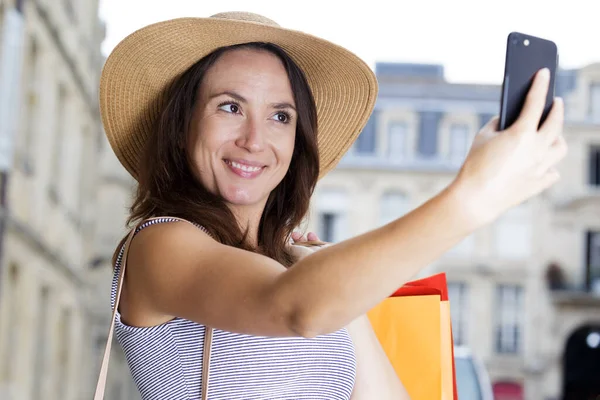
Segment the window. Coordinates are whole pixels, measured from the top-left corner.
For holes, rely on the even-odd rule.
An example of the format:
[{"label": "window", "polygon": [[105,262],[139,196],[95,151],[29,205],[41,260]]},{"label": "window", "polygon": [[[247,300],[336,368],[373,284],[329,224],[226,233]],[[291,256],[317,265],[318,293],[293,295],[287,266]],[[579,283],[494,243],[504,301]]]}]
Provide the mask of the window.
[{"label": "window", "polygon": [[38,69],[39,57],[39,51],[36,39],[31,37],[30,41],[28,55],[28,61],[26,65],[26,75],[27,83],[25,99],[25,109],[26,114],[23,123],[23,148],[22,153],[23,157],[21,165],[26,173],[33,172],[33,163],[35,159],[32,148],[35,141],[36,121],[38,121],[38,100],[37,96],[39,83],[39,73]]},{"label": "window", "polygon": [[587,231],[586,250],[586,287],[588,291],[600,294],[600,231]]},{"label": "window", "polygon": [[594,187],[600,187],[600,146],[595,146],[590,149],[589,164],[589,184]]},{"label": "window", "polygon": [[600,121],[600,83],[595,83],[590,86],[590,117],[595,121]]},{"label": "window", "polygon": [[380,206],[379,224],[384,225],[392,221],[401,217],[409,211],[409,203],[408,196],[401,192],[387,192],[382,195]]},{"label": "window", "polygon": [[470,134],[468,125],[464,124],[453,124],[450,128],[449,146],[448,155],[450,161],[458,163],[462,163],[467,155],[469,148],[469,134]]},{"label": "window", "polygon": [[49,303],[50,291],[48,287],[44,286],[41,289],[38,295],[37,307],[39,311],[35,336],[34,371],[33,370],[34,378],[33,382],[34,386],[34,394],[33,398],[38,399],[43,397],[43,383],[45,379],[46,365],[47,345],[46,341],[48,329],[48,315],[50,307]]},{"label": "window", "polygon": [[345,236],[344,228],[346,224],[346,219],[344,215],[340,213],[328,212],[324,212],[320,214],[320,239],[326,242],[335,243],[341,241]]},{"label": "window", "polygon": [[408,127],[406,123],[402,122],[392,122],[389,127],[388,138],[388,154],[390,158],[399,160],[404,159],[408,157]]},{"label": "window", "polygon": [[334,213],[328,212],[323,212],[321,215],[321,228],[322,236],[326,242],[334,242],[336,218],[338,216]]},{"label": "window", "polygon": [[80,116],[75,114],[77,109],[74,101],[71,102],[68,120],[69,123],[64,135],[61,153],[67,155],[73,155],[68,157],[64,157],[61,162],[59,174],[60,179],[57,183],[58,192],[61,194],[61,204],[71,214],[69,218],[75,225],[79,224],[78,220],[80,216],[78,214],[80,203],[80,190],[81,176],[85,175],[84,179],[89,180],[89,174],[84,175],[84,171],[86,159],[91,157],[84,146],[86,142],[86,132]]},{"label": "window", "polygon": [[55,134],[53,140],[53,145],[54,149],[52,155],[50,175],[51,184],[50,191],[50,199],[56,203],[58,194],[58,184],[61,180],[61,164],[63,161],[63,150],[65,146],[65,140],[67,97],[67,90],[63,84],[59,84],[58,89],[58,93],[56,101],[56,109],[55,113],[56,117],[55,126]]},{"label": "window", "polygon": [[437,155],[438,137],[438,129],[442,114],[438,112],[420,112],[420,125],[418,143],[418,151],[421,156],[428,158],[434,157]]},{"label": "window", "polygon": [[468,336],[467,329],[467,317],[469,314],[468,306],[467,287],[465,283],[459,282],[449,282],[447,286],[448,288],[448,296],[450,304],[451,312],[452,328],[455,345],[468,345],[467,336]]},{"label": "window", "polygon": [[494,246],[496,254],[501,257],[509,259],[527,258],[531,253],[532,241],[532,229],[528,203],[517,206],[509,210],[502,216],[498,219],[494,225]]},{"label": "window", "polygon": [[14,377],[15,370],[13,367],[17,362],[19,355],[18,348],[18,335],[22,328],[21,323],[23,314],[19,311],[21,306],[20,298],[21,288],[19,287],[20,281],[20,271],[18,265],[14,264],[10,264],[8,271],[8,285],[4,286],[6,292],[3,294],[8,304],[7,309],[8,316],[6,320],[10,322],[11,326],[7,333],[7,339],[5,343],[0,343],[5,346],[7,356],[4,362],[0,363],[1,369],[0,381],[11,381]]},{"label": "window", "polygon": [[80,170],[76,181],[78,194],[78,199],[77,210],[79,210],[80,215],[83,215],[84,208],[88,202],[88,199],[92,190],[92,184],[89,178],[88,172],[93,168],[91,164],[94,159],[94,139],[92,135],[92,131],[87,123],[82,129],[81,133],[82,137],[81,150],[80,149],[81,154],[79,162]]},{"label": "window", "polygon": [[496,351],[499,353],[515,354],[521,351],[522,320],[523,306],[523,291],[521,287],[517,285],[499,285],[497,289],[497,314],[496,329]]},{"label": "window", "polygon": [[372,155],[375,153],[376,145],[376,119],[377,115],[374,111],[363,130],[359,135],[355,143],[354,148],[354,152],[357,154],[368,155]]},{"label": "window", "polygon": [[57,348],[58,364],[58,379],[56,380],[57,386],[57,398],[64,399],[67,397],[68,385],[64,383],[69,382],[70,353],[71,339],[70,331],[71,329],[71,311],[65,308],[61,310],[60,316],[58,319],[58,327],[57,331],[58,335],[57,340],[58,350]]},{"label": "window", "polygon": [[344,190],[332,189],[324,189],[319,194],[317,199],[318,219],[318,234],[321,240],[328,242],[335,243],[343,240],[349,237],[348,230],[348,198],[347,194]]}]

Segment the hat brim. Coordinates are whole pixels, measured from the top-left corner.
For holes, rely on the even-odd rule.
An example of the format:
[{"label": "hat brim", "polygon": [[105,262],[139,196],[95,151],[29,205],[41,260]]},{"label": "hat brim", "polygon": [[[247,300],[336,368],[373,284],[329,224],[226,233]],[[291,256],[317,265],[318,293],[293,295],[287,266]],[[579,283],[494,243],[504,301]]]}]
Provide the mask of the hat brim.
[{"label": "hat brim", "polygon": [[165,91],[178,77],[199,60],[220,47],[251,42],[268,42],[282,47],[305,73],[316,103],[318,122],[318,144],[320,159],[319,179],[336,166],[363,129],[374,107],[378,89],[376,77],[368,65],[350,51],[323,39],[301,32],[249,21],[239,21],[215,18],[179,18],[149,25],[131,34],[118,44],[108,58],[103,68],[99,89],[101,117],[108,140],[118,159],[133,177],[137,179],[139,161],[146,140],[162,108]]}]

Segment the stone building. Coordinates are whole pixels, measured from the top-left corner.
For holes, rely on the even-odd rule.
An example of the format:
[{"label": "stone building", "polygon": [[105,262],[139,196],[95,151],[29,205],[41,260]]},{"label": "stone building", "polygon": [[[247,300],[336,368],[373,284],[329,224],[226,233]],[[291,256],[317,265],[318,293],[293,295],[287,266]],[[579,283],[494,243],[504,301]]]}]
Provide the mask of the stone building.
[{"label": "stone building", "polygon": [[[105,36],[105,28],[98,16],[98,0],[0,0],[0,29],[3,55],[12,44],[18,51],[0,61],[2,68],[19,59],[15,56],[22,53],[22,64],[3,84],[15,83],[17,98],[11,106],[15,122],[10,141],[10,165],[1,171],[4,184],[1,240],[0,293],[0,398],[17,400],[50,399],[64,400],[90,398],[99,359],[94,346],[93,315],[91,306],[97,302],[90,295],[90,277],[96,254],[94,247],[97,215],[100,147],[103,137],[98,108],[98,82],[103,60],[99,47]],[[5,146],[8,138],[1,137]]]}]

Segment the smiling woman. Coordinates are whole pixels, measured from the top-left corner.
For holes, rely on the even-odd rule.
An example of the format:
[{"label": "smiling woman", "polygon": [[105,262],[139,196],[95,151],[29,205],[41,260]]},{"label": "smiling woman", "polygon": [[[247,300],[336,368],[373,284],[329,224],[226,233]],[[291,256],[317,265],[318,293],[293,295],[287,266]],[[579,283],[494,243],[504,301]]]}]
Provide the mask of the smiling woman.
[{"label": "smiling woman", "polygon": [[292,233],[306,215],[316,182],[334,168],[362,131],[374,107],[378,88],[374,74],[364,62],[347,50],[315,36],[283,28],[261,15],[234,12],[203,18],[186,18],[166,21],[145,27],[124,39],[107,59],[100,82],[101,114],[107,137],[118,159],[137,181],[137,192],[128,223],[135,225],[115,250],[112,295],[113,318],[95,400],[102,399],[113,329],[125,353],[131,372],[144,400],[187,399],[305,399],[408,399],[365,314],[426,266],[478,228],[496,219],[501,213],[552,185],[558,178],[553,168],[567,150],[561,136],[563,105],[558,101],[542,127],[538,128],[548,86],[548,76],[538,74],[519,120],[507,131],[499,135],[492,120],[477,137],[456,179],[442,192],[413,211],[374,230],[315,251],[292,244]]},{"label": "smiling woman", "polygon": [[[172,83],[161,92],[161,103],[143,135],[144,145],[133,151],[124,151],[116,130],[111,130],[111,105],[117,101],[107,94],[115,90],[106,82],[103,118],[115,152],[139,183],[128,223],[137,223],[134,240],[126,236],[116,249],[112,304],[117,337],[125,351],[133,377],[144,399],[212,398],[320,398],[359,399],[374,393],[370,388],[380,382],[387,383],[378,393],[401,393],[403,389],[364,317],[354,325],[340,328],[312,340],[288,317],[287,305],[273,297],[276,293],[268,289],[282,272],[308,253],[289,245],[292,233],[305,216],[317,179],[335,164],[372,110],[376,88],[372,72],[349,52],[343,55],[356,65],[341,73],[359,83],[353,90],[369,93],[352,102],[342,99],[348,109],[357,108],[355,115],[347,118],[335,109],[328,134],[327,119],[322,117],[321,138],[346,141],[341,147],[319,148],[317,136],[317,107],[336,94],[318,88],[329,81],[320,77],[311,89],[306,77],[318,77],[309,67],[301,68],[279,44],[251,41],[213,48],[179,74],[173,74]],[[249,260],[236,260],[235,248],[266,257],[259,268],[245,266]],[[195,337],[194,343],[168,353],[149,351],[156,344],[166,348],[186,341]],[[238,18],[273,24],[261,16],[234,13],[222,16],[226,21]],[[112,78],[114,86],[123,70],[110,72],[114,55],[107,61],[104,83]],[[375,362],[379,367],[357,366],[357,357],[367,364]],[[224,303],[210,292],[222,292],[228,300]],[[339,126],[347,126],[346,137],[339,137]],[[220,263],[203,258],[208,255],[222,259]],[[203,363],[212,347],[211,364]],[[369,380],[363,370],[380,376]],[[173,366],[183,362],[187,367],[179,371]],[[191,221],[196,227],[180,224],[176,221]],[[210,387],[204,387],[206,377],[210,374]],[[151,219],[166,214],[169,218]],[[134,129],[145,125],[134,123]]]}]

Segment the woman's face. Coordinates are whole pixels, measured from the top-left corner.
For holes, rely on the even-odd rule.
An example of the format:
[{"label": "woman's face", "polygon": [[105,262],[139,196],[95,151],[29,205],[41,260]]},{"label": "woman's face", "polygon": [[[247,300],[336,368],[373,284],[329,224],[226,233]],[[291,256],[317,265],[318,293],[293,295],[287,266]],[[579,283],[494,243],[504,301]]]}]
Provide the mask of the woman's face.
[{"label": "woman's face", "polygon": [[253,49],[238,49],[225,52],[207,72],[199,88],[198,98],[192,117],[188,142],[193,171],[205,188],[221,197],[231,205],[246,206],[251,205],[264,206],[270,193],[281,181],[289,168],[294,148],[297,115],[289,78],[281,61],[272,53]]}]

